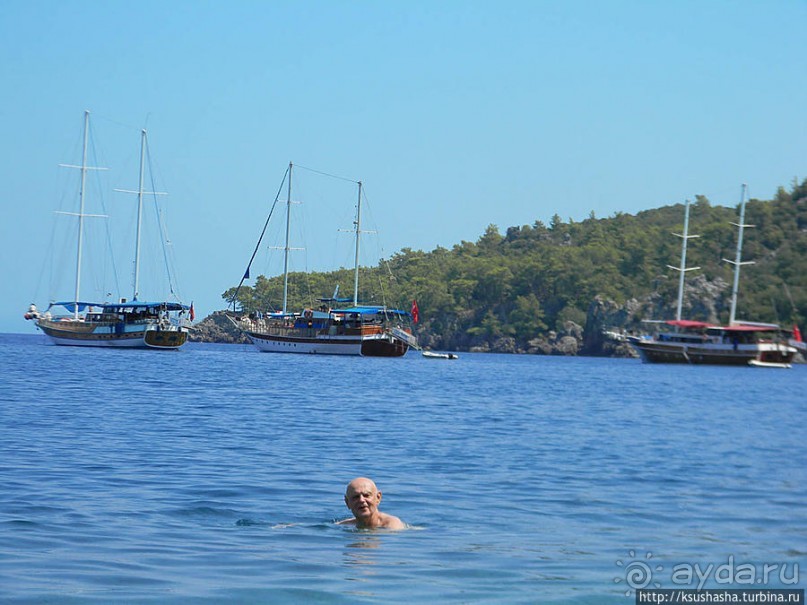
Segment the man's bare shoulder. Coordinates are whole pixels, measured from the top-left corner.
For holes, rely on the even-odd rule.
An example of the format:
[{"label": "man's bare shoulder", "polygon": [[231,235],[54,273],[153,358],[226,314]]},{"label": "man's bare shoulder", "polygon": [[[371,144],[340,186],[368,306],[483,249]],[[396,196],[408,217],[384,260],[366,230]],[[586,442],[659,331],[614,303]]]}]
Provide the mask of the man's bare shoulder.
[{"label": "man's bare shoulder", "polygon": [[378,529],[401,530],[409,528],[401,519],[395,516],[384,513],[381,513],[377,523],[371,526],[367,527],[360,525],[355,518],[349,518],[334,522],[335,525],[345,525],[357,527],[360,529]]},{"label": "man's bare shoulder", "polygon": [[404,529],[408,527],[401,519],[393,515],[382,513],[382,523],[381,527],[385,529],[399,530]]}]

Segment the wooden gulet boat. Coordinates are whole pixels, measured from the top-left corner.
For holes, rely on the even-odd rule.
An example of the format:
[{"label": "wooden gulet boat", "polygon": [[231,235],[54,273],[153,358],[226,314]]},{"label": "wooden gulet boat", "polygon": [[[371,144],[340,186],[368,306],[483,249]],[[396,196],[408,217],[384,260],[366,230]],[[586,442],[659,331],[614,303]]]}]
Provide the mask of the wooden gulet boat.
[{"label": "wooden gulet boat", "polygon": [[676,319],[663,322],[674,331],[638,337],[632,336],[628,339],[643,361],[649,363],[673,363],[731,365],[749,365],[758,367],[789,368],[797,350],[787,340],[786,331],[776,324],[741,321],[736,320],[736,313],[740,268],[743,264],[752,264],[741,260],[744,228],[752,226],[744,224],[746,185],[742,186],[740,221],[738,225],[738,239],[735,261],[725,260],[734,266],[734,275],[729,324],[724,326],[698,321],[681,319],[684,274],[699,267],[686,268],[686,245],[689,238],[699,237],[688,235],[689,215],[689,201],[686,206],[681,263],[680,267],[670,267],[680,272],[677,312]]},{"label": "wooden gulet boat", "polygon": [[[284,177],[288,182],[286,208],[286,221],[284,255],[284,281],[282,311],[272,313],[235,314],[231,319],[259,351],[281,353],[349,355],[373,357],[402,357],[410,347],[417,347],[417,341],[411,330],[411,313],[381,305],[362,304],[358,299],[361,222],[362,183],[358,180],[358,197],[354,235],[355,239],[354,286],[352,298],[337,298],[338,286],[332,297],[318,299],[318,307],[295,312],[288,312],[288,254],[291,249],[289,240],[292,197],[292,174],[294,166],[291,162]],[[249,274],[251,265],[260,244],[260,238],[233,299],[234,306],[238,291]],[[267,220],[267,225],[277,202],[277,197]]]}]

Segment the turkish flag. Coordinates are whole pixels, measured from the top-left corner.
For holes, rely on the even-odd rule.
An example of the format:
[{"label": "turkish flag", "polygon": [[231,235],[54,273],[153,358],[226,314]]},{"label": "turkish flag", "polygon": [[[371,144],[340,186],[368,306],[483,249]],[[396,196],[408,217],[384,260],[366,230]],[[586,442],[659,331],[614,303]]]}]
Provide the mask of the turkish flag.
[{"label": "turkish flag", "polygon": [[194,305],[191,303],[189,311],[189,316],[191,321],[194,321],[195,317]]},{"label": "turkish flag", "polygon": [[793,331],[793,339],[797,342],[802,342],[802,336],[800,331],[798,325],[794,324]]},{"label": "turkish flag", "polygon": [[419,310],[418,305],[416,300],[413,300],[412,306],[411,309],[411,314],[413,319],[413,323],[418,323],[419,319]]}]

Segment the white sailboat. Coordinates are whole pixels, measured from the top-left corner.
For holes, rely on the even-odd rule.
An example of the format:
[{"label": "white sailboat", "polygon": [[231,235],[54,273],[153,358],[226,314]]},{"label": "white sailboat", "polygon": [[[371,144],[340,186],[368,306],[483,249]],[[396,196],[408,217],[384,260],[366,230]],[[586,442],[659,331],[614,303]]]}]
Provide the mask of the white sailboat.
[{"label": "white sailboat", "polygon": [[[34,303],[30,306],[24,318],[32,321],[54,344],[61,345],[128,348],[177,349],[187,341],[188,328],[193,317],[193,307],[174,301],[144,302],[139,300],[141,229],[144,195],[151,192],[143,191],[144,173],[145,169],[146,131],[141,131],[141,147],[139,185],[138,191],[126,191],[138,195],[137,227],[134,269],[134,285],[132,301],[122,299],[118,302],[91,302],[83,300],[81,294],[81,285],[84,237],[84,219],[104,216],[85,213],[85,185],[87,172],[101,168],[87,166],[87,152],[89,129],[89,111],[84,114],[84,128],[82,162],[81,166],[66,166],[81,170],[81,181],[78,213],[65,213],[76,217],[78,223],[74,296],[72,300],[51,302],[45,312],[39,312]],[[56,314],[52,311],[60,308],[68,312]]]},{"label": "white sailboat", "polygon": [[[332,297],[318,299],[319,306],[292,313],[288,309],[288,265],[290,246],[289,240],[292,199],[292,176],[294,165],[290,163],[286,174],[287,190],[282,311],[276,312],[244,314],[233,320],[238,328],[243,331],[258,350],[263,352],[398,357],[403,356],[410,347],[418,347],[410,326],[411,316],[409,312],[380,305],[363,304],[358,300],[361,221],[362,182],[358,180],[358,198],[355,224],[354,286],[352,298],[337,298],[338,288]],[[239,288],[249,274],[249,268],[255,256],[254,252]]]},{"label": "white sailboat", "polygon": [[685,272],[699,268],[686,268],[687,239],[698,237],[688,235],[689,215],[689,201],[686,206],[681,262],[680,268],[670,267],[680,272],[676,319],[663,322],[675,330],[650,336],[629,337],[630,343],[645,363],[676,363],[730,365],[748,365],[760,367],[789,367],[797,350],[788,343],[783,330],[776,324],[741,321],[736,320],[740,267],[753,262],[742,262],[743,229],[753,226],[745,224],[746,186],[742,185],[741,209],[735,260],[723,259],[734,266],[734,274],[729,323],[725,327],[705,322],[682,319],[681,314]]}]

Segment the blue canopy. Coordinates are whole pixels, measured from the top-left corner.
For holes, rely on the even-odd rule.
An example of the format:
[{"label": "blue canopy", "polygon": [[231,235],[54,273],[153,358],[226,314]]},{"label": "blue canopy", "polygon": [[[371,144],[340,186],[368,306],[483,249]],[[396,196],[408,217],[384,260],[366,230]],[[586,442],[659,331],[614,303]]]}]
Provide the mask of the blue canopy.
[{"label": "blue canopy", "polygon": [[128,309],[155,309],[171,311],[188,311],[191,306],[175,302],[148,302],[130,301],[132,302],[110,303],[105,303],[100,305],[104,310],[125,308]]},{"label": "blue canopy", "polygon": [[346,308],[334,309],[331,311],[334,313],[353,313],[361,315],[371,315],[375,314],[394,315],[404,317],[411,317],[410,313],[406,311],[388,308],[381,306],[366,306],[358,306]]},{"label": "blue canopy", "polygon": [[82,312],[88,307],[101,307],[104,305],[102,303],[90,302],[82,302],[66,301],[64,302],[54,302],[50,303],[49,308],[55,306],[60,306],[64,308],[71,313],[76,311],[76,307],[78,307],[78,311]]},{"label": "blue canopy", "polygon": [[121,309],[121,308],[132,309],[163,309],[169,311],[174,311],[189,310],[190,306],[175,302],[142,302],[136,301],[120,303],[74,302],[75,301],[51,302],[49,308],[55,306],[61,306],[71,313],[75,311],[77,306],[79,312],[83,312],[89,307],[96,307],[102,310]]}]

